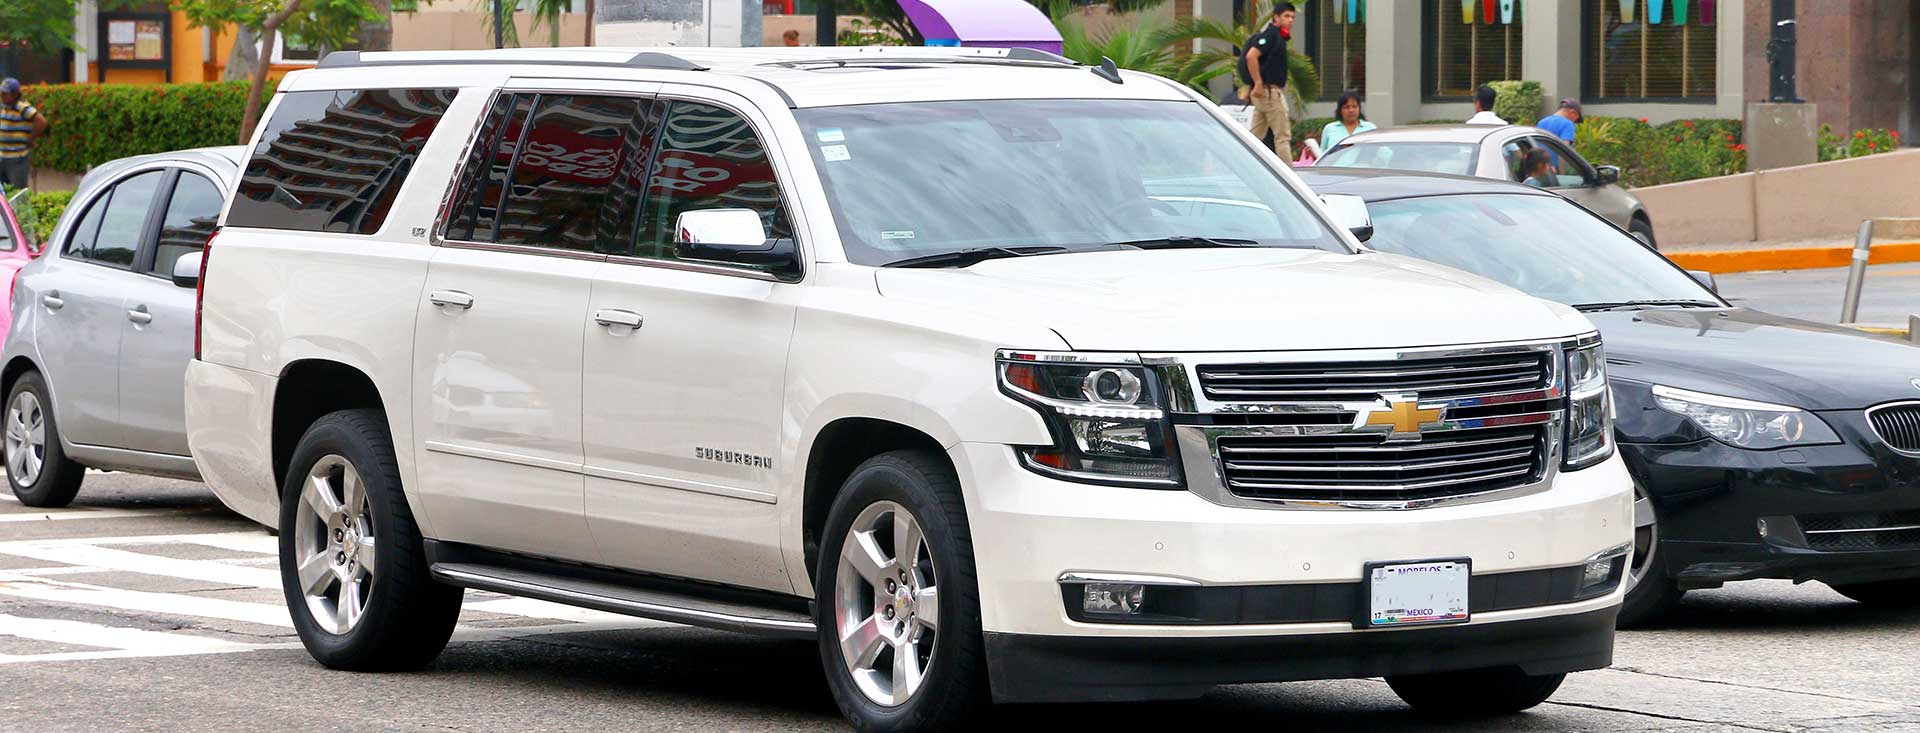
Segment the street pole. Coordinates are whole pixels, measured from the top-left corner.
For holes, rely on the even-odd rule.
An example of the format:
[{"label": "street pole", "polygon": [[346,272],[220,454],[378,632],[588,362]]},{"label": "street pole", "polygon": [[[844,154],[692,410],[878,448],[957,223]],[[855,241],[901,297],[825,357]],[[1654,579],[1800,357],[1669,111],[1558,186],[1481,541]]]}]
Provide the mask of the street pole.
[{"label": "street pole", "polygon": [[1853,250],[1842,304],[1841,323],[1851,324],[1856,322],[1867,268],[1869,262],[1874,220],[1866,219],[1860,224],[1857,234],[1855,246]]},{"label": "street pole", "polygon": [[1770,38],[1766,46],[1769,63],[1770,101],[1778,103],[1798,103],[1804,101],[1798,97],[1796,91],[1797,73],[1796,66],[1797,24],[1794,0],[1771,0],[1771,27]]},{"label": "street pole", "polygon": [[816,46],[837,46],[837,9],[835,5],[835,0],[819,0],[816,4]]},{"label": "street pole", "polygon": [[494,41],[494,48],[499,49],[504,48],[504,37],[503,0],[492,0]]}]

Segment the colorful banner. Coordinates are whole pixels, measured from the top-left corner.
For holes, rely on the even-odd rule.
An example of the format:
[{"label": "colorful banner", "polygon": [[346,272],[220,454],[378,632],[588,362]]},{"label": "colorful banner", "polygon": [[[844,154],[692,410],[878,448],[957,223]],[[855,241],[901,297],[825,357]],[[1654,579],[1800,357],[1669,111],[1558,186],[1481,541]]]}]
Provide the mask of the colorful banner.
[{"label": "colorful banner", "polygon": [[1474,21],[1474,9],[1476,4],[1476,0],[1462,0],[1463,23],[1471,25]]},{"label": "colorful banner", "polygon": [[1501,23],[1510,25],[1514,22],[1514,18],[1516,7],[1518,0],[1500,0],[1500,11]]},{"label": "colorful banner", "polygon": [[1699,0],[1700,10],[1700,23],[1703,25],[1713,25],[1716,17],[1716,4],[1715,0]]},{"label": "colorful banner", "polygon": [[1333,0],[1333,4],[1332,19],[1335,24],[1342,24],[1347,22],[1347,9],[1346,11],[1347,0]]},{"label": "colorful banner", "polygon": [[1498,0],[1483,0],[1482,9],[1482,21],[1486,24],[1492,24],[1496,21],[1498,4]]}]

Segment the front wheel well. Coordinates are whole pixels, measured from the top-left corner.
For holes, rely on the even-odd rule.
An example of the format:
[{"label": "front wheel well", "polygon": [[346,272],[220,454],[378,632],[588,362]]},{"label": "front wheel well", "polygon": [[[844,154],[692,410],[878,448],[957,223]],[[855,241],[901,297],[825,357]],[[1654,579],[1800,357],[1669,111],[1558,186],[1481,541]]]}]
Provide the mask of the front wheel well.
[{"label": "front wheel well", "polygon": [[285,484],[286,472],[294,451],[307,430],[323,416],[340,410],[366,408],[384,411],[383,402],[372,380],[359,369],[338,362],[314,359],[289,363],[278,381],[274,396],[271,444],[276,491]]},{"label": "front wheel well", "polygon": [[874,418],[843,418],[827,425],[818,435],[807,458],[802,517],[803,545],[809,584],[817,562],[825,523],[835,499],[855,469],[872,457],[897,450],[925,451],[951,463],[939,442],[926,433],[902,424]]}]

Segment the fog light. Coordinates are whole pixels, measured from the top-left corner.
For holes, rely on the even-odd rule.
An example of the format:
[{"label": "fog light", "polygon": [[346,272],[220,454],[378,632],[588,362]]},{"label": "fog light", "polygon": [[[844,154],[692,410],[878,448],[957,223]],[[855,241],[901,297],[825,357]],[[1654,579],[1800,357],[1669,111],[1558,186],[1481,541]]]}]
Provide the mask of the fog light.
[{"label": "fog light", "polygon": [[1768,537],[1770,533],[1770,529],[1767,520],[1763,518],[1757,520],[1757,527],[1758,535],[1763,539]]},{"label": "fog light", "polygon": [[1089,614],[1120,615],[1136,615],[1141,612],[1145,586],[1141,584],[1099,583],[1089,583],[1084,586],[1083,597],[1083,611]]},{"label": "fog light", "polygon": [[1606,583],[1611,579],[1615,562],[1612,558],[1601,560],[1591,561],[1585,564],[1583,572],[1581,587],[1586,588]]}]

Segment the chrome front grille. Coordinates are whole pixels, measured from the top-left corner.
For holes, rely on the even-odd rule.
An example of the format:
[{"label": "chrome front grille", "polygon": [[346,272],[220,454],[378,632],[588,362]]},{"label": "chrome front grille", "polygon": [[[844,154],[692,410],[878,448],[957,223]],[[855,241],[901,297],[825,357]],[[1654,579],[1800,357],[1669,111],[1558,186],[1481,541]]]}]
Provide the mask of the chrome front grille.
[{"label": "chrome front grille", "polygon": [[1275,401],[1298,402],[1370,399],[1388,392],[1416,392],[1424,399],[1445,399],[1542,389],[1549,384],[1553,374],[1546,354],[1537,351],[1466,356],[1403,359],[1385,362],[1320,362],[1211,365],[1197,369],[1202,392],[1208,399],[1220,401]]},{"label": "chrome front grille", "polygon": [[1542,477],[1547,447],[1544,429],[1538,425],[1515,427],[1451,430],[1413,442],[1384,442],[1384,436],[1350,435],[1286,437],[1223,436],[1216,441],[1228,488],[1234,495],[1250,499],[1339,502],[1368,501],[1412,501],[1496,491],[1532,483]]},{"label": "chrome front grille", "polygon": [[1868,409],[1867,415],[1872,428],[1881,440],[1897,451],[1910,455],[1920,455],[1920,403],[1899,403]]}]

